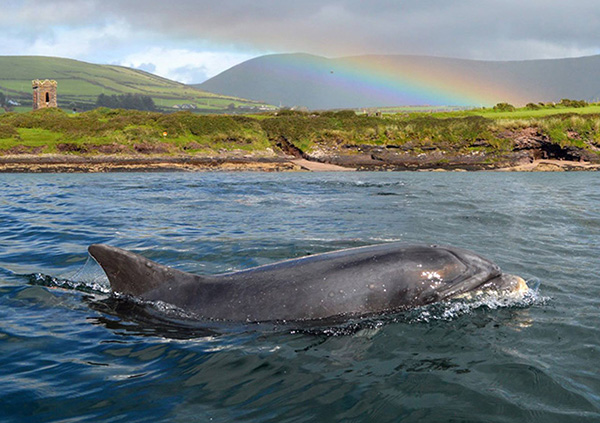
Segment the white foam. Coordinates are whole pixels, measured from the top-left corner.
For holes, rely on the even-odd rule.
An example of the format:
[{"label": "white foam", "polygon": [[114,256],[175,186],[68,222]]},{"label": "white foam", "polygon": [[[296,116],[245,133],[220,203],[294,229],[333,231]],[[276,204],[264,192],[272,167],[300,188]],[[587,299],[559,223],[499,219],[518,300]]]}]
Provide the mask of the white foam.
[{"label": "white foam", "polygon": [[489,291],[476,294],[470,298],[460,298],[445,302],[438,303],[418,308],[413,311],[415,314],[409,318],[409,322],[426,322],[440,320],[453,320],[459,317],[473,312],[481,308],[485,308],[493,310],[503,308],[523,308],[546,302],[549,299],[540,295],[538,288],[540,283],[532,280],[527,282],[529,288],[526,292],[512,293],[500,293],[496,291]]}]

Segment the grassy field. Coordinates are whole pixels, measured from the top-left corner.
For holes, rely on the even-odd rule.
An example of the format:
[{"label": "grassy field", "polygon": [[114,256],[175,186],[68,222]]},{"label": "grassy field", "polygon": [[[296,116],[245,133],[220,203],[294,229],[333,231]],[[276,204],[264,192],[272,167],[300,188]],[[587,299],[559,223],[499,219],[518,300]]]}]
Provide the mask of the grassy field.
[{"label": "grassy field", "polygon": [[473,108],[446,106],[409,106],[381,108],[373,108],[362,110],[357,110],[357,113],[364,113],[372,115],[378,112],[384,115],[393,115],[410,114],[416,116],[429,116],[437,118],[452,118],[474,116],[479,116],[491,119],[528,119],[541,118],[554,115],[569,114],[600,114],[600,103],[593,103],[589,104],[584,107],[567,107],[559,103],[557,104],[550,104],[541,106],[537,109],[522,107],[509,111],[504,111],[491,108]]},{"label": "grassy field", "polygon": [[583,115],[590,114],[600,114],[600,103],[594,103],[584,107],[566,107],[559,105],[542,107],[536,110],[525,108],[517,108],[513,111],[500,111],[489,108],[461,110],[436,112],[430,114],[438,118],[449,118],[465,116],[479,116],[491,119],[529,119],[542,118],[555,115],[568,114],[579,114]]},{"label": "grassy field", "polygon": [[266,151],[270,144],[258,122],[245,117],[222,115],[199,115],[188,112],[179,112],[168,114],[152,112],[100,109],[83,113],[71,114],[59,109],[44,109],[33,112],[23,113],[7,113],[0,115],[0,154],[20,154],[24,153],[41,154],[158,154],[162,155],[177,154],[213,154],[235,150],[251,152]]},{"label": "grassy field", "polygon": [[84,106],[91,106],[95,104],[98,95],[142,94],[152,97],[158,108],[171,111],[174,104],[192,104],[205,111],[224,111],[232,103],[237,107],[255,107],[261,103],[225,96],[221,96],[198,90],[189,86],[138,70],[117,66],[92,64],[69,59],[33,56],[0,56],[0,90],[9,98],[20,102],[22,106],[18,111],[31,109],[32,95],[31,81],[35,79],[55,79],[58,83],[58,101],[61,108],[70,109],[73,103]]},{"label": "grassy field", "polygon": [[581,108],[578,113],[544,114],[532,117],[523,117],[518,110],[505,116],[464,115],[463,111],[443,115],[415,113],[385,114],[381,117],[358,115],[351,111],[311,113],[290,111],[242,116],[193,114],[188,112],[164,113],[101,109],[75,114],[56,109],[47,109],[24,113],[5,113],[0,115],[0,154],[49,154],[53,153],[89,155],[106,154],[210,155],[236,151],[257,154],[271,154],[283,140],[310,154],[326,151],[332,154],[359,154],[366,146],[383,147],[416,155],[434,152],[458,155],[481,154],[492,156],[506,154],[515,149],[519,134],[530,134],[561,149],[584,151],[591,160],[600,159],[600,115]]}]

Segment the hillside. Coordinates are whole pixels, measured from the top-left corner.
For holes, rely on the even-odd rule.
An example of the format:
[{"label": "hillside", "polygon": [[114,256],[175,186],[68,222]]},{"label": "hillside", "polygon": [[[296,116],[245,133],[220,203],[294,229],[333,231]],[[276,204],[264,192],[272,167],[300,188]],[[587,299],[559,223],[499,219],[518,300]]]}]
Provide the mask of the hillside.
[{"label": "hillside", "polygon": [[[552,160],[552,165],[571,170],[600,170],[600,115],[592,113],[599,105],[579,108],[559,108],[563,113],[514,118],[501,113],[495,118],[474,115],[464,116],[459,112],[440,115],[427,113],[387,114],[379,117],[347,111],[306,112],[286,111],[251,116],[200,115],[187,112],[165,113],[102,109],[74,114],[54,108],[25,113],[7,113],[0,116],[0,171],[42,171],[40,167],[44,163],[55,171],[88,170],[86,163],[94,165],[95,171],[115,169],[126,170],[135,165],[137,169],[160,168],[163,164],[190,170],[202,168],[218,168],[227,163],[237,166],[270,166],[270,170],[285,170],[298,165],[297,160],[323,163],[355,169],[372,170],[460,169],[464,170],[491,169],[533,165],[540,160]],[[515,110],[513,116],[521,116],[528,110]]]},{"label": "hillside", "polygon": [[192,104],[202,111],[225,111],[232,103],[237,107],[249,107],[258,106],[256,102],[248,101],[233,97],[213,94],[139,70],[111,65],[97,65],[69,59],[33,56],[0,56],[0,90],[9,98],[20,102],[25,110],[31,108],[31,80],[36,79],[53,79],[58,81],[58,97],[59,107],[71,108],[73,103],[86,109],[93,105],[100,94],[113,95],[130,94],[140,94],[152,97],[157,107],[163,110],[173,110],[172,106],[180,104]]},{"label": "hillside", "polygon": [[431,105],[458,106],[491,106],[501,101],[523,106],[527,102],[555,102],[565,98],[593,101],[600,99],[600,56],[563,59],[497,62],[414,56],[361,56],[333,59],[303,54],[278,54],[259,57],[240,64],[196,86],[209,92],[242,97],[288,107],[303,106],[312,109],[333,109]]}]

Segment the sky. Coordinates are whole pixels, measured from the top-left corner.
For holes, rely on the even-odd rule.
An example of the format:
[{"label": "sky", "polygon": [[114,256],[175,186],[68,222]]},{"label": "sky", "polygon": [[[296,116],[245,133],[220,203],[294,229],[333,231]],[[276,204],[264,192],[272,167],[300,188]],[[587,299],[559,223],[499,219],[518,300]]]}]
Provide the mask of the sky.
[{"label": "sky", "polygon": [[518,60],[588,56],[600,53],[600,1],[594,0],[257,0],[1,0],[0,9],[0,55],[41,55],[71,58],[98,64],[115,64],[138,68],[184,83],[199,83],[243,61],[266,54],[303,52],[330,57],[337,57],[366,54],[411,54],[486,60]]}]

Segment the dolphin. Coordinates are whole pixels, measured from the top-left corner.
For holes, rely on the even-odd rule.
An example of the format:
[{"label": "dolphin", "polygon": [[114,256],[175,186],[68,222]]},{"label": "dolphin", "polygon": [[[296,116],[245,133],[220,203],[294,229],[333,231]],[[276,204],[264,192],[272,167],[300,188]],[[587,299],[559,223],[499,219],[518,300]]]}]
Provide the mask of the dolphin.
[{"label": "dolphin", "polygon": [[88,251],[106,273],[113,292],[136,297],[149,301],[163,301],[204,319],[246,322],[288,321],[309,321],[330,318],[349,318],[395,312],[463,296],[477,292],[522,293],[528,289],[524,280],[520,277],[503,273],[496,264],[468,250],[446,246],[393,243],[374,245],[340,250],[288,260],[235,272],[213,275],[196,275],[161,265],[142,256],[116,247],[99,244],[89,246]]}]

